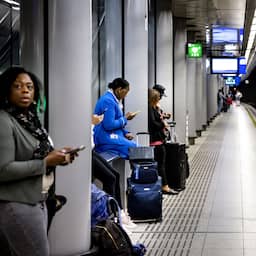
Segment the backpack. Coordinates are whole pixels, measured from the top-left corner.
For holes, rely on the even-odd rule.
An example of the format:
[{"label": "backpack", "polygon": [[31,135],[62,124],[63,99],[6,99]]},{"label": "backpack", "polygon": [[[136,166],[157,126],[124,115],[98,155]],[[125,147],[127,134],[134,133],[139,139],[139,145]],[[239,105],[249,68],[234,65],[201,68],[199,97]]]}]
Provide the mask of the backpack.
[{"label": "backpack", "polygon": [[132,245],[132,243],[128,235],[125,230],[121,226],[120,213],[120,209],[118,204],[116,200],[100,189],[96,185],[92,183],[91,186],[91,228],[92,242],[98,247],[99,251],[98,255],[121,256],[143,256],[146,251],[145,246],[141,244]]},{"label": "backpack", "polygon": [[98,255],[121,256],[133,256],[133,247],[130,239],[127,234],[119,224],[110,219],[106,219],[106,220],[101,221],[95,225],[92,229],[92,240],[95,245],[98,246],[99,251]]},{"label": "backpack", "polygon": [[128,235],[124,229],[120,225],[120,224],[110,219],[101,221],[92,228],[92,239],[93,243],[99,248],[98,255],[121,256],[142,256],[146,254],[146,249],[144,245],[139,243],[133,245]]},{"label": "backpack", "polygon": [[92,183],[91,186],[91,225],[92,227],[96,225],[99,221],[105,220],[110,217],[108,216],[110,215],[108,207],[109,195],[104,192],[103,190],[99,189],[96,185]]}]

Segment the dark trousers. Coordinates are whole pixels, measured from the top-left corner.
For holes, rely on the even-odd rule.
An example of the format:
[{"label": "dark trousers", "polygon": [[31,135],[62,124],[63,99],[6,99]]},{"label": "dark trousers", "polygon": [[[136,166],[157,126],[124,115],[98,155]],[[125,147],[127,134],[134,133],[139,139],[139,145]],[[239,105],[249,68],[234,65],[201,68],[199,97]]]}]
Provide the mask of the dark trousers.
[{"label": "dark trousers", "polygon": [[96,152],[92,150],[92,176],[93,178],[97,178],[99,180],[103,183],[103,190],[116,199],[119,204],[120,208],[122,209],[121,197],[120,192],[120,176],[118,172],[103,158]]},{"label": "dark trousers", "polygon": [[165,166],[166,156],[166,152],[165,145],[163,144],[161,145],[155,146],[154,150],[155,160],[158,164],[158,168],[159,176],[163,177],[162,178],[162,184],[163,186],[168,184],[166,176],[166,170]]}]

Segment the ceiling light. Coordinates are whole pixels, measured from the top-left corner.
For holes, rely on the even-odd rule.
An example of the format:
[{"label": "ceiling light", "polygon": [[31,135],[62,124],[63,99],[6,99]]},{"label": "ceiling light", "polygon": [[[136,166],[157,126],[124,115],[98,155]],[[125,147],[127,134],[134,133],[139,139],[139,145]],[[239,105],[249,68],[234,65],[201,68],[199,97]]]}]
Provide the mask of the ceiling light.
[{"label": "ceiling light", "polygon": [[11,4],[11,5],[15,5],[19,6],[20,4],[18,2],[11,0],[4,0],[5,2]]},{"label": "ceiling light", "polygon": [[18,11],[20,10],[20,7],[18,6],[12,6],[12,9]]},{"label": "ceiling light", "polygon": [[251,26],[251,30],[255,31],[256,29],[256,24],[254,24]]},{"label": "ceiling light", "polygon": [[254,18],[253,18],[250,30],[250,32],[247,44],[245,55],[247,61],[247,65],[248,67],[252,59],[252,56],[250,56],[251,51],[255,40],[256,30],[256,10],[255,8],[254,14]]}]

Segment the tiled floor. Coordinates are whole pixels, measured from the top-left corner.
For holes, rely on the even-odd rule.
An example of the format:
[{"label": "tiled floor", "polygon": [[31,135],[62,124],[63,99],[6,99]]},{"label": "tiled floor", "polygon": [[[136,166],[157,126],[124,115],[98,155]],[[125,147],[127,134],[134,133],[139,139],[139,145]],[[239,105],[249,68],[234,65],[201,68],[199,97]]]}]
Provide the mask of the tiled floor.
[{"label": "tiled floor", "polygon": [[163,207],[163,219],[162,223],[146,224],[139,224],[130,237],[135,242],[140,242],[145,244],[147,248],[147,255],[158,256],[176,255],[197,256],[256,256],[256,129],[247,112],[243,107],[232,106],[228,113],[223,113],[215,119],[196,141],[195,145],[189,147],[187,151],[189,155],[190,167],[190,176],[188,180],[186,189],[177,196],[164,196]]}]

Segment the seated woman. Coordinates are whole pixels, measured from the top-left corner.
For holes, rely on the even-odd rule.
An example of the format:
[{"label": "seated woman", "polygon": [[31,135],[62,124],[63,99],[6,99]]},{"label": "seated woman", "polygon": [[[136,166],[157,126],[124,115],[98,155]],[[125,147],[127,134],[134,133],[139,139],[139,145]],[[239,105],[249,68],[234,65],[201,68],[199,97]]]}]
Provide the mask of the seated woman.
[{"label": "seated woman", "polygon": [[162,178],[162,192],[165,194],[178,194],[178,192],[174,190],[169,187],[167,182],[165,166],[166,152],[164,143],[166,136],[164,130],[168,125],[161,117],[160,113],[158,111],[158,106],[157,108],[160,98],[160,94],[157,90],[153,89],[149,89],[148,98],[149,103],[148,110],[148,122],[150,137],[150,144],[156,148],[154,148],[155,160],[157,161],[159,174]]},{"label": "seated woman", "polygon": [[103,185],[103,190],[110,195],[115,198],[118,203],[121,210],[121,221],[124,228],[128,231],[127,229],[132,229],[136,227],[136,224],[131,221],[130,217],[126,211],[123,208],[121,200],[120,185],[120,176],[118,172],[103,158],[96,152],[93,149],[92,154],[92,178],[95,179],[95,178],[101,181]]},{"label": "seated woman", "polygon": [[116,78],[108,85],[109,89],[104,95],[100,97],[95,107],[94,114],[98,115],[102,115],[104,112],[104,117],[102,121],[94,127],[94,137],[95,151],[101,153],[99,152],[109,151],[114,153],[118,155],[123,158],[128,159],[128,148],[132,147],[136,147],[136,143],[132,141],[133,135],[125,129],[125,125],[127,124],[127,120],[131,120],[136,114],[129,112],[124,115],[123,112],[123,107],[121,102],[126,96],[129,91],[129,83],[125,80],[121,78]]},{"label": "seated woman", "polygon": [[[97,179],[101,182],[103,186],[103,190],[108,194],[115,198],[117,201],[121,210],[121,221],[123,226],[129,234],[129,228],[133,228],[137,226],[131,221],[130,217],[127,212],[123,209],[121,198],[120,187],[120,176],[117,170],[116,170],[102,157],[94,150],[92,150],[92,180]],[[93,126],[98,124],[103,121],[104,115],[105,114],[99,115],[95,114],[93,115],[92,116],[92,124]],[[92,148],[94,148],[94,144],[92,140]]]}]

